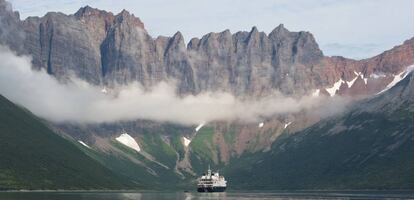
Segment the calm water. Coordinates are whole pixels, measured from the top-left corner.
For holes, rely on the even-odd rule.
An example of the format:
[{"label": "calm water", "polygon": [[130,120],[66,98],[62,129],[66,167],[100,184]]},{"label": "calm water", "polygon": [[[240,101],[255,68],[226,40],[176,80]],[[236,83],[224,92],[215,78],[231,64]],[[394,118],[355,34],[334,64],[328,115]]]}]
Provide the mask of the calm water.
[{"label": "calm water", "polygon": [[181,200],[200,199],[206,200],[211,199],[222,199],[227,200],[240,199],[244,200],[251,199],[274,199],[278,200],[287,199],[293,200],[308,199],[360,199],[365,200],[370,199],[414,199],[414,192],[410,191],[391,192],[340,192],[331,191],[333,192],[252,192],[236,192],[214,193],[195,193],[173,192],[0,192],[0,200],[11,200],[131,200],[154,199],[177,199]]}]

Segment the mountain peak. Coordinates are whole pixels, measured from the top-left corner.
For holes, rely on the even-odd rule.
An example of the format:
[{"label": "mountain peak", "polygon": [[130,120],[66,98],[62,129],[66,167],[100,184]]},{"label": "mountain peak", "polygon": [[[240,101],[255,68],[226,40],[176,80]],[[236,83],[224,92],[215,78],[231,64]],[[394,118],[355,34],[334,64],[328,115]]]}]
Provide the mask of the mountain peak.
[{"label": "mountain peak", "polygon": [[231,36],[231,33],[229,29],[225,29],[224,31],[220,32],[220,35],[226,35]]},{"label": "mountain peak", "polygon": [[289,32],[289,30],[284,27],[284,24],[279,24],[278,26],[271,31],[270,35],[273,34],[278,34],[284,32]]},{"label": "mountain peak", "polygon": [[96,15],[105,14],[110,14],[105,11],[90,7],[88,4],[87,6],[83,7],[81,7],[74,15],[77,17],[96,16]]},{"label": "mountain peak", "polygon": [[280,25],[273,29],[269,35],[269,38],[273,40],[281,40],[279,39],[284,38],[289,37],[291,32],[287,29],[285,28],[283,24],[280,24]]},{"label": "mountain peak", "polygon": [[254,33],[259,31],[258,30],[256,26],[253,26],[250,32],[250,33]]},{"label": "mountain peak", "polygon": [[131,15],[130,12],[125,9],[124,9],[118,14],[121,15],[126,16],[130,16]]},{"label": "mountain peak", "polygon": [[258,41],[260,36],[259,37],[259,32],[256,26],[253,26],[250,32],[249,33],[249,34],[247,39],[250,44],[253,41]]},{"label": "mountain peak", "polygon": [[177,31],[171,39],[171,45],[174,46],[175,46],[180,49],[186,49],[186,47],[183,35],[182,34],[180,31]]},{"label": "mountain peak", "polygon": [[139,18],[134,16],[134,14],[132,14],[128,11],[124,9],[122,11],[115,16],[115,21],[118,23],[125,23],[123,22],[129,23],[136,26],[141,27],[143,29],[145,29],[144,24]]},{"label": "mountain peak", "polygon": [[181,32],[179,31],[177,31],[173,36],[172,38],[175,40],[183,40],[184,38]]}]

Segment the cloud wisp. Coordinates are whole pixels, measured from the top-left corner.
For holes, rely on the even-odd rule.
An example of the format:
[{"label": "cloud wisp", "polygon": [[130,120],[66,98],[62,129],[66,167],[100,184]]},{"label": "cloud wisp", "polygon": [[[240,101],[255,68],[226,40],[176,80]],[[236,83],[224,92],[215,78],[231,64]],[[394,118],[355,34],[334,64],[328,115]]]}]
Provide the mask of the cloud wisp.
[{"label": "cloud wisp", "polygon": [[123,121],[142,119],[178,123],[187,125],[220,120],[230,120],[255,121],[278,114],[296,112],[306,109],[313,109],[322,105],[321,99],[310,96],[296,99],[276,94],[268,97],[259,99],[241,100],[228,93],[220,92],[206,92],[196,95],[179,96],[175,93],[176,89],[172,84],[161,82],[149,91],[142,88],[140,84],[134,83],[125,86],[121,86],[115,90],[107,94],[101,92],[102,88],[91,85],[86,82],[73,77],[68,83],[62,83],[42,70],[38,71],[32,70],[30,57],[16,55],[6,48],[0,48],[0,59],[0,94],[14,102],[25,107],[38,116],[54,122],[97,123]]}]

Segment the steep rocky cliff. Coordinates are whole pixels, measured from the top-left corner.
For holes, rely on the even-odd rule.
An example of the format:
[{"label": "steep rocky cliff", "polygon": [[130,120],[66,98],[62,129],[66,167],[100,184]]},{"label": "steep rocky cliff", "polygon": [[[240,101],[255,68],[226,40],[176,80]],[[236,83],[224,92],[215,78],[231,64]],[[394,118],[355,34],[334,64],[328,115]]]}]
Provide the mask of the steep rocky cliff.
[{"label": "steep rocky cliff", "polygon": [[414,62],[414,43],[411,39],[402,45],[373,58],[357,61],[340,57],[324,57],[311,32],[290,32],[281,24],[268,34],[259,31],[254,26],[249,32],[241,31],[234,34],[227,30],[219,33],[210,33],[200,38],[192,38],[186,46],[182,33],[178,32],[172,37],[159,36],[155,39],[149,35],[140,19],[124,10],[117,15],[87,6],[82,8],[73,15],[67,15],[60,13],[49,13],[42,17],[30,17],[21,22],[17,12],[13,12],[8,4],[2,1],[0,16],[2,24],[2,43],[6,44],[19,53],[32,55],[35,68],[43,68],[61,80],[73,74],[93,84],[111,87],[136,81],[148,88],[161,81],[173,80],[177,81],[179,94],[198,93],[204,91],[227,91],[240,96],[263,96],[277,90],[286,95],[300,96],[313,93],[352,95],[366,95],[381,91],[394,77]]}]

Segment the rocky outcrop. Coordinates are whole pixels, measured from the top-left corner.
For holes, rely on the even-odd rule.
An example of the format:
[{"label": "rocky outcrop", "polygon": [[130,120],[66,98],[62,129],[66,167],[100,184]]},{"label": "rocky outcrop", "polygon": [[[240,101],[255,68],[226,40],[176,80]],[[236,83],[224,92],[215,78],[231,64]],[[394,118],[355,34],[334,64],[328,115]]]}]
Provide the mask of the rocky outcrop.
[{"label": "rocky outcrop", "polygon": [[20,16],[18,12],[14,12],[12,9],[12,5],[10,3],[3,0],[0,0],[0,45],[5,45],[7,46],[11,49],[17,52],[22,52],[23,50],[23,46],[22,42],[24,38],[24,32],[22,31],[22,27],[20,23]]}]

